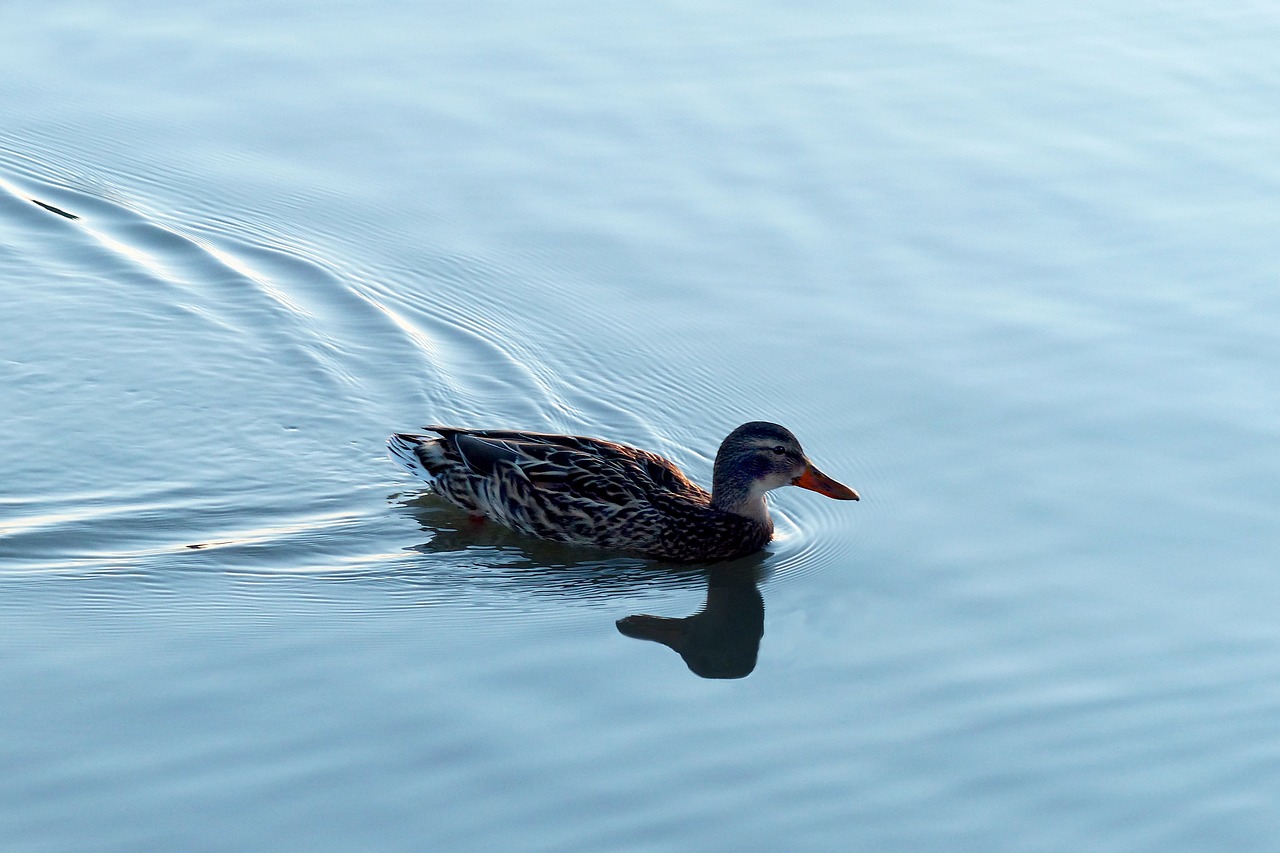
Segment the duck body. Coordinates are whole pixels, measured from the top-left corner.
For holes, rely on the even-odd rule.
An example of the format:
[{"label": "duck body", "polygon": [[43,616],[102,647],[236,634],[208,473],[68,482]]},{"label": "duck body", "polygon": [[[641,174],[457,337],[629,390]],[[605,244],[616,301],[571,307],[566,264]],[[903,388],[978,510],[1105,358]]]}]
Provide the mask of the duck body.
[{"label": "duck body", "polygon": [[764,499],[765,491],[791,482],[842,499],[857,499],[857,494],[812,468],[791,433],[776,425],[756,422],[742,426],[725,440],[717,456],[712,493],[690,481],[673,463],[651,452],[597,438],[508,430],[480,430],[442,426],[425,427],[432,434],[396,433],[387,442],[392,459],[431,484],[442,497],[473,514],[486,517],[522,533],[554,541],[636,553],[650,558],[678,562],[707,562],[741,557],[761,550],[772,539],[773,527]]}]

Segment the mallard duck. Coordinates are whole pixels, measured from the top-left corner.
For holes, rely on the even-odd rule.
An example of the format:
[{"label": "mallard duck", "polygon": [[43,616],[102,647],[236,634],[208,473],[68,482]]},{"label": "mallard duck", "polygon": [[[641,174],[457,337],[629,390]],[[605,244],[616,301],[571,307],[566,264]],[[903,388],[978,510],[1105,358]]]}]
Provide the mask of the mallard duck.
[{"label": "mallard duck", "polygon": [[859,494],[822,473],[808,460],[794,435],[781,425],[753,421],[736,428],[720,445],[714,465],[711,493],[690,481],[673,463],[653,453],[602,439],[532,432],[427,426],[434,435],[395,433],[388,441],[391,458],[432,484],[439,495],[476,516],[485,516],[519,532],[555,541],[629,552],[666,561],[705,562],[741,557],[761,550],[772,538],[773,526],[764,497],[769,490],[792,484],[840,500],[859,500]]}]

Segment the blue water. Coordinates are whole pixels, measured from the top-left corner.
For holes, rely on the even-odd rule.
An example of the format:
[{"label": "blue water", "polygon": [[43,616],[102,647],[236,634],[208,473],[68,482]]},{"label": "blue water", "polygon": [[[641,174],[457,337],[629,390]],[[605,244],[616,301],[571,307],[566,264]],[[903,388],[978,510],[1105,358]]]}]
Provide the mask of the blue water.
[{"label": "blue water", "polygon": [[[210,2],[193,8],[142,1],[9,4],[0,36],[0,840],[4,851],[271,850],[1275,850],[1280,832],[1280,461],[1277,315],[1280,310],[1280,18],[1268,4],[795,4],[315,4]],[[722,573],[577,551],[470,524],[385,459],[385,436],[432,422],[591,433],[665,453],[705,484],[719,439],[752,418],[786,423],[822,469],[863,493],[858,505],[786,489],[772,501],[780,536],[766,553]],[[622,634],[617,620],[641,614],[682,618],[682,653]]]}]

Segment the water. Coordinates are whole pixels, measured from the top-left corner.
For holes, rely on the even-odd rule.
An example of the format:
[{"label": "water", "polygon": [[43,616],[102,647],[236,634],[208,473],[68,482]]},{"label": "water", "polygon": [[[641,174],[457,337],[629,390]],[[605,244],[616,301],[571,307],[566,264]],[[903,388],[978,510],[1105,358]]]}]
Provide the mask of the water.
[{"label": "water", "polygon": [[[1280,218],[1280,21],[1269,6],[840,4],[454,5],[212,3],[192,8],[138,2],[10,4],[0,42],[0,414],[0,837],[6,850],[1273,850],[1280,831],[1280,593],[1274,562],[1280,517],[1276,313]],[[431,422],[587,432],[662,451],[705,484],[716,444],[735,424],[760,417],[792,427],[820,467],[864,494],[858,505],[788,489],[773,501],[781,535],[768,552],[722,574],[573,551],[473,526],[420,491],[383,456],[385,435]],[[684,654],[621,633],[640,615],[683,617]]]}]

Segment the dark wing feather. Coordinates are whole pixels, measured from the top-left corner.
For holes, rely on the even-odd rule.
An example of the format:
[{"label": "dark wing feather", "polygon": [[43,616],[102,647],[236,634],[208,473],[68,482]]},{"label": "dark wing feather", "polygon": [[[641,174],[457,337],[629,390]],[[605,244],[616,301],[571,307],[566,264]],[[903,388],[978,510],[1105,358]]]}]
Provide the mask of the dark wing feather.
[{"label": "dark wing feather", "polygon": [[[441,435],[458,449],[464,460],[478,472],[491,470],[492,461],[504,457],[514,462],[517,455],[533,459],[549,459],[552,450],[577,451],[569,468],[579,468],[601,477],[617,471],[613,468],[600,468],[588,460],[593,457],[601,463],[611,463],[631,477],[639,475],[659,490],[667,491],[699,503],[709,503],[710,495],[703,488],[692,482],[671,462],[655,453],[597,438],[512,430],[476,430],[436,425],[424,427]],[[535,481],[540,476],[530,465],[522,465]],[[564,465],[570,460],[563,455],[558,455],[554,463]],[[473,453],[482,467],[472,466]],[[549,476],[543,468],[541,476]]]},{"label": "dark wing feather", "polygon": [[499,440],[473,434],[461,433],[452,437],[452,441],[463,463],[472,471],[478,474],[491,475],[499,461],[517,463],[529,455],[526,450],[539,447],[530,443]]}]

